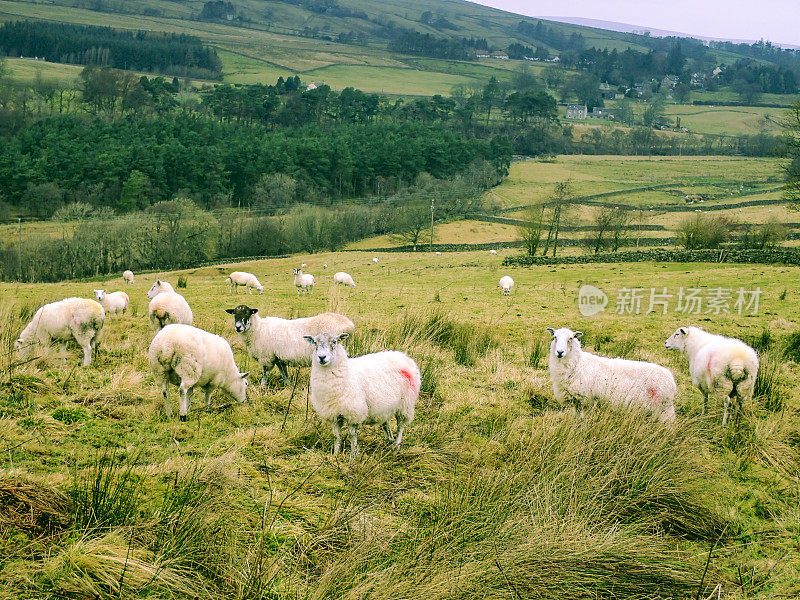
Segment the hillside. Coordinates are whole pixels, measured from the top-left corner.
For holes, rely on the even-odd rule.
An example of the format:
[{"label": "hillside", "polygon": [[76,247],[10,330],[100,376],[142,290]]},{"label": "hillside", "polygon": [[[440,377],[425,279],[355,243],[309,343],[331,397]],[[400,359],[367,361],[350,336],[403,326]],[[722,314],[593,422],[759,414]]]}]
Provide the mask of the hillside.
[{"label": "hillside", "polygon": [[[480,87],[493,75],[500,81],[509,81],[514,71],[526,64],[538,75],[544,63],[488,58],[473,60],[476,44],[491,50],[507,50],[511,44],[552,58],[568,50],[589,49],[621,53],[628,50],[647,54],[653,49],[666,53],[672,42],[633,34],[547,21],[537,30],[538,20],[458,0],[428,2],[391,0],[378,5],[361,0],[241,0],[233,2],[142,0],[122,3],[116,0],[55,0],[51,3],[0,1],[0,20],[36,19],[195,35],[217,50],[222,61],[225,80],[236,83],[273,82],[277,77],[299,74],[305,82],[322,81],[337,89],[351,86],[367,91],[409,95],[449,94],[455,86]],[[734,46],[716,49],[702,60],[710,64],[732,64],[743,57]],[[685,41],[696,53],[700,42]]]}]

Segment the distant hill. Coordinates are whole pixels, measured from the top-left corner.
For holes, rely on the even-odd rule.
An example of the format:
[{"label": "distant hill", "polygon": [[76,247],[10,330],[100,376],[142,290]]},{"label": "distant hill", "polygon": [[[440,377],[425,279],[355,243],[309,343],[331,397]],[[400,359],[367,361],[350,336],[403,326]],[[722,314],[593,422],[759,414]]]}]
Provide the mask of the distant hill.
[{"label": "distant hill", "polygon": [[[594,28],[626,33],[641,34],[648,32],[651,36],[664,37],[675,37],[692,38],[707,41],[717,41],[730,42],[736,44],[753,44],[760,40],[754,40],[727,38],[720,38],[661,29],[639,25],[580,17],[542,16],[542,19]],[[796,45],[772,41],[773,45],[788,49],[800,49],[800,45]]]},{"label": "distant hill", "polygon": [[[191,35],[217,51],[225,81],[235,83],[273,83],[280,77],[299,75],[304,82],[326,83],[335,88],[356,87],[366,91],[403,95],[451,94],[454,88],[471,89],[483,87],[491,77],[508,84],[522,69],[540,78],[548,63],[560,59],[568,74],[592,68],[599,79],[613,81],[613,75],[620,72],[603,53],[634,51],[644,57],[654,51],[664,59],[678,38],[668,39],[582,25],[531,18],[460,0],[387,0],[377,3],[366,0],[50,0],[46,5],[38,0],[0,0],[0,21],[31,19]],[[719,64],[731,65],[744,58],[767,66],[773,55],[728,43],[708,51],[699,41],[684,37],[682,51],[693,71],[709,71]],[[651,74],[638,69],[625,84],[663,78],[663,66]],[[800,55],[781,57],[781,68],[794,70],[800,80]],[[494,51],[496,57],[479,58]]]}]

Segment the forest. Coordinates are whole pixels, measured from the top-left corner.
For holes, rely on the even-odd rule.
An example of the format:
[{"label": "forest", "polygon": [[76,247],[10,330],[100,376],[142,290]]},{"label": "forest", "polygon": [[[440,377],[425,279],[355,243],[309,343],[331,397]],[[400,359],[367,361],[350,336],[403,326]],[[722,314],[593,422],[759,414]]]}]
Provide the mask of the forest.
[{"label": "forest", "polygon": [[108,66],[115,68],[217,79],[221,78],[221,64],[214,48],[204,47],[199,38],[183,34],[179,35],[147,31],[130,31],[101,27],[44,21],[10,21],[0,25],[0,55],[37,57],[56,62],[84,65]]}]

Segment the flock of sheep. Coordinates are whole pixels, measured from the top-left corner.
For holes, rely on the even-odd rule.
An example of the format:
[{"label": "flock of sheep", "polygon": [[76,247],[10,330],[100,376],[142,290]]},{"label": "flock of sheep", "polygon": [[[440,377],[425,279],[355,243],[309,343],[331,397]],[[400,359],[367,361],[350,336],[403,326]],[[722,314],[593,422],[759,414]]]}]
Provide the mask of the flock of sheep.
[{"label": "flock of sheep", "polygon": [[[402,352],[384,351],[350,359],[344,344],[354,329],[353,321],[342,315],[328,312],[305,318],[289,319],[258,315],[258,309],[242,305],[225,310],[234,317],[233,326],[250,356],[262,367],[261,386],[266,385],[269,372],[276,366],[288,385],[288,366],[311,366],[310,403],[321,418],[333,425],[335,455],[340,451],[342,431],[347,426],[353,456],[358,453],[357,428],[362,424],[381,425],[389,445],[398,448],[406,425],[412,421],[421,383],[420,371],[414,360]],[[239,402],[245,402],[248,373],[239,372],[230,344],[222,337],[192,326],[193,313],[187,301],[166,281],[157,280],[147,293],[149,322],[155,334],[148,351],[150,370],[164,397],[166,415],[173,415],[168,393],[170,384],[179,386],[180,421],[186,421],[195,388],[202,390],[208,407],[213,390],[220,389]],[[657,364],[595,355],[581,349],[579,330],[547,328],[552,336],[549,355],[549,370],[556,400],[573,400],[585,409],[601,399],[622,406],[635,406],[649,410],[666,422],[675,419],[676,382],[670,370]],[[707,411],[708,395],[723,396],[723,426],[728,422],[731,399],[736,402],[734,410],[740,410],[743,402],[752,397],[759,361],[755,351],[740,340],[715,335],[695,327],[681,327],[666,342],[666,347],[687,353],[692,383],[704,393],[703,413]],[[83,366],[89,365],[102,339],[105,315],[127,311],[129,300],[127,293],[94,290],[97,301],[71,297],[40,307],[14,344],[23,361],[29,358],[33,347],[74,339],[84,350]],[[263,287],[253,274],[236,271],[226,280],[232,294],[240,286],[263,293]],[[314,277],[301,271],[305,264],[293,274],[298,293],[313,293]],[[348,273],[335,273],[334,283],[355,287],[355,282]],[[509,294],[515,283],[506,275],[499,284],[504,295]],[[123,280],[133,284],[134,274],[125,270]],[[392,431],[391,420],[396,420],[396,433]]]}]

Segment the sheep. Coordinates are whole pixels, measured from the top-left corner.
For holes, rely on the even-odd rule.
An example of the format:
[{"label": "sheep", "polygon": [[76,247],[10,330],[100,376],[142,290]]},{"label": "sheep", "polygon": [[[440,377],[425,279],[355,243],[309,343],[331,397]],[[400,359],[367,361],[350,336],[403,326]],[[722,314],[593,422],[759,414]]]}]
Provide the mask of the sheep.
[{"label": "sheep", "polygon": [[378,264],[379,263],[379,259],[376,257],[375,256],[372,260],[374,264]]},{"label": "sheep", "polygon": [[356,285],[351,275],[345,272],[337,272],[334,276],[334,283],[345,285],[355,288]]},{"label": "sheep", "polygon": [[66,350],[66,342],[72,337],[81,346],[84,352],[83,366],[88,366],[102,339],[105,315],[105,311],[101,304],[93,300],[72,297],[45,305],[39,308],[30,322],[23,330],[15,343],[15,349],[19,352],[21,360],[27,360],[35,344],[49,345],[52,341],[60,341],[62,350]]},{"label": "sheep", "polygon": [[298,296],[302,291],[304,294],[309,293],[313,294],[313,288],[315,284],[314,276],[310,274],[303,274],[302,269],[295,268],[294,271],[294,284],[297,288]]},{"label": "sheep", "polygon": [[103,307],[107,314],[113,314],[118,312],[125,313],[129,305],[129,297],[126,293],[121,291],[108,293],[104,290],[95,289],[94,291],[96,299]]},{"label": "sheep", "polygon": [[699,388],[704,395],[703,414],[706,413],[709,394],[718,393],[724,397],[723,426],[727,425],[730,400],[736,398],[735,410],[740,411],[744,401],[749,400],[752,396],[759,364],[758,356],[755,350],[740,340],[713,334],[696,327],[680,327],[665,342],[666,348],[680,350],[689,357],[689,369],[693,385]]},{"label": "sheep", "polygon": [[154,297],[149,303],[148,312],[150,324],[153,331],[157,332],[170,324],[179,324],[192,325],[193,321],[193,313],[188,303],[183,296],[175,292],[163,292]]},{"label": "sheep", "polygon": [[259,294],[263,294],[264,289],[255,275],[245,272],[235,271],[225,280],[229,285],[229,293],[233,293],[234,287],[238,296],[238,288],[240,285],[245,286],[248,292],[252,295],[252,287],[258,290]]},{"label": "sheep", "polygon": [[152,300],[154,298],[159,294],[163,292],[175,292],[174,288],[168,282],[157,280],[156,281],[147,293],[147,297]]},{"label": "sheep", "polygon": [[306,263],[302,263],[301,266],[301,268],[306,268],[307,266],[307,264]]},{"label": "sheep", "polygon": [[654,363],[599,356],[582,350],[580,342],[581,332],[563,328],[558,329],[548,328],[552,336],[549,357],[549,370],[555,397],[560,402],[571,398],[586,407],[598,399],[608,400],[614,404],[626,406],[638,406],[654,412],[663,421],[675,421],[674,399],[677,389],[674,378],[670,370]]},{"label": "sheep", "polygon": [[327,264],[323,264],[323,269],[327,269],[328,267],[328,265]]},{"label": "sheep", "polygon": [[353,322],[345,316],[334,313],[323,313],[316,316],[289,320],[275,317],[257,315],[258,309],[241,305],[225,311],[234,316],[234,329],[238,333],[249,354],[262,365],[262,376],[261,385],[265,386],[272,367],[277,366],[286,384],[290,383],[286,365],[307,366],[311,365],[311,350],[303,340],[303,335],[316,335],[324,331],[340,333],[352,333],[354,326]]},{"label": "sheep", "polygon": [[497,255],[498,254],[496,250],[492,249],[490,251],[489,249],[489,254],[493,255]]},{"label": "sheep", "polygon": [[499,286],[503,295],[509,295],[514,287],[514,280],[509,276],[503,276],[499,281]]},{"label": "sheep", "polygon": [[435,253],[436,256],[440,256],[443,254],[439,251],[438,251],[436,252]]},{"label": "sheep", "polygon": [[[358,455],[357,429],[360,424],[376,424],[382,426],[388,445],[396,450],[401,444],[404,428],[413,420],[415,405],[420,391],[421,377],[419,369],[414,360],[402,352],[384,351],[349,359],[342,342],[350,336],[346,333],[341,334],[323,333],[316,336],[305,336],[306,341],[313,347],[313,356],[310,383],[310,398],[312,406],[322,419],[332,423],[335,441],[332,454],[337,455],[341,448],[341,429],[347,424],[351,446],[351,458]],[[392,432],[390,422],[393,416],[398,428],[395,436]]]},{"label": "sheep", "polygon": [[161,388],[165,404],[165,412],[168,417],[172,417],[172,409],[168,396],[168,384],[179,385],[180,395],[180,421],[186,421],[194,389],[199,386],[205,395],[206,407],[210,407],[211,395],[214,389],[220,389],[240,403],[246,401],[247,373],[240,373],[236,365],[231,347],[225,339],[219,336],[187,324],[169,324],[157,333],[151,342],[148,354],[151,371],[156,382]]},{"label": "sheep", "polygon": [[125,270],[122,275],[123,279],[125,283],[133,285],[135,282],[135,278],[133,272],[129,270]]}]

